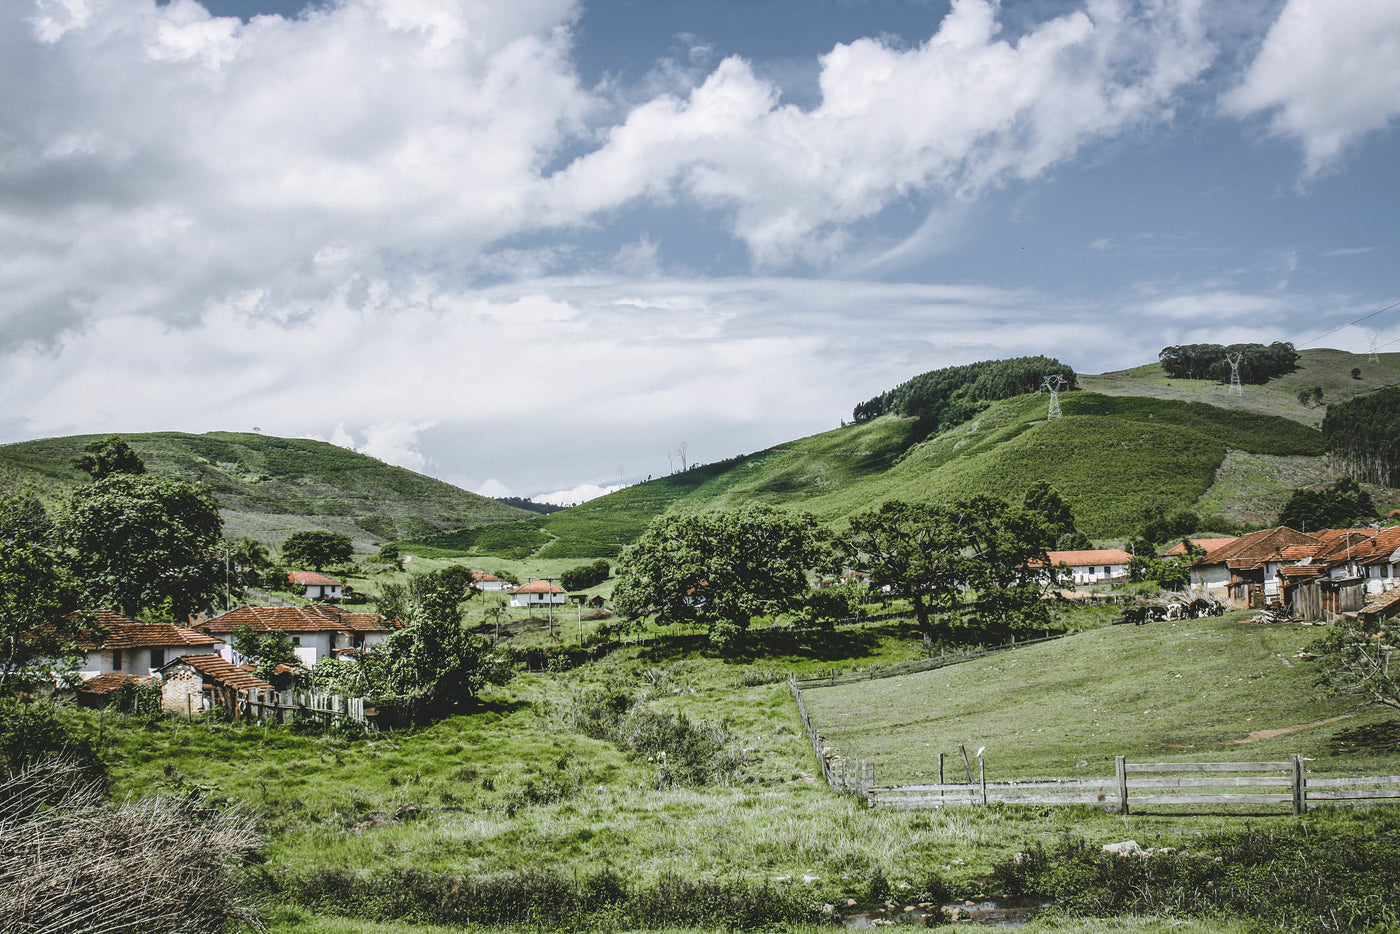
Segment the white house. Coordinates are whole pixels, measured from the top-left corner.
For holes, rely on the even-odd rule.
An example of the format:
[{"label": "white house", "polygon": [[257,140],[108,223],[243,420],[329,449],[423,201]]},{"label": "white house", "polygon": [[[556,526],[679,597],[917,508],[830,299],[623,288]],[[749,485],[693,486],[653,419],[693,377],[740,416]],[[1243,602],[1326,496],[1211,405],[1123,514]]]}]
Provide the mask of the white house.
[{"label": "white house", "polygon": [[85,680],[107,673],[124,673],[140,677],[148,677],[172,659],[180,656],[218,653],[221,642],[208,634],[167,623],[152,623],[135,620],[113,612],[100,611],[86,614],[105,635],[93,635],[75,640],[86,656],[77,674]]},{"label": "white house", "polygon": [[480,571],[477,571],[473,573],[473,581],[477,590],[482,591],[502,591],[508,588],[507,583],[495,575]]},{"label": "white house", "polygon": [[304,595],[306,599],[317,600],[330,599],[337,600],[343,597],[344,585],[340,582],[316,572],[301,571],[289,573],[288,578],[291,584],[305,588]]},{"label": "white house", "polygon": [[1076,585],[1106,582],[1116,580],[1125,580],[1128,576],[1128,566],[1133,556],[1119,548],[1075,551],[1052,551],[1047,553],[1051,567],[1063,565],[1068,568],[1070,579]]},{"label": "white house", "polygon": [[511,593],[510,606],[515,607],[533,607],[565,604],[567,600],[567,592],[550,581],[542,580],[536,580],[515,589]]},{"label": "white house", "polygon": [[[287,634],[303,664],[310,667],[322,658],[370,648],[382,642],[403,624],[375,613],[353,613],[331,606],[315,604],[307,606],[267,607],[245,606],[210,620],[200,626],[201,631],[230,640],[232,633],[245,624],[259,632],[281,631]],[[220,654],[235,665],[244,661],[230,646]]]}]

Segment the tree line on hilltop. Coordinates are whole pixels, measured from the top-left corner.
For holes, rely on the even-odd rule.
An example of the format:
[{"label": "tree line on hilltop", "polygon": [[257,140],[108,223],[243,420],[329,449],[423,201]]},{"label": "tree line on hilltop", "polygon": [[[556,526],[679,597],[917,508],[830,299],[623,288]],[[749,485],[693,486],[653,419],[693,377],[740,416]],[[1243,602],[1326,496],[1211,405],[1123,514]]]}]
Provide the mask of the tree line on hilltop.
[{"label": "tree line on hilltop", "polygon": [[925,419],[932,422],[932,432],[951,427],[971,419],[991,402],[1041,390],[1047,376],[1061,376],[1064,381],[1062,388],[1068,390],[1076,388],[1076,376],[1072,368],[1052,358],[1034,356],[980,362],[938,369],[921,374],[856,406],[853,412],[854,420],[859,423],[887,414]]},{"label": "tree line on hilltop", "polygon": [[1159,353],[1159,360],[1167,376],[1180,379],[1214,380],[1224,383],[1230,382],[1232,371],[1228,356],[1239,353],[1239,376],[1242,383],[1263,384],[1276,377],[1296,370],[1299,354],[1290,342],[1274,342],[1266,346],[1259,343],[1243,343],[1227,345],[1211,344],[1189,344],[1164,347]]}]

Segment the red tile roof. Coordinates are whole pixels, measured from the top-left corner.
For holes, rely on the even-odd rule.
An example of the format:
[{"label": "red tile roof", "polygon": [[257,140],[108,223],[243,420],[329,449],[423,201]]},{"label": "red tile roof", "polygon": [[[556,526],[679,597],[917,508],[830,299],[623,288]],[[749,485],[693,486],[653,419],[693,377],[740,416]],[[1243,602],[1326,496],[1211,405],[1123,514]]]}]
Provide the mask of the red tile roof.
[{"label": "red tile roof", "polygon": [[257,678],[218,655],[189,655],[178,658],[159,669],[163,673],[177,664],[184,663],[198,671],[204,678],[239,691],[253,690],[276,691],[273,686]]},{"label": "red tile roof", "polygon": [[78,647],[86,651],[159,647],[210,646],[218,644],[219,640],[195,630],[166,623],[152,623],[135,620],[110,611],[97,611],[84,614],[73,614],[73,618],[82,615],[92,618],[96,626],[107,629],[107,636],[100,638],[92,637],[75,639]]},{"label": "red tile roof", "polygon": [[1047,552],[1051,565],[1064,564],[1071,567],[1078,567],[1104,565],[1127,564],[1132,560],[1132,555],[1122,549],[1101,549],[1097,550],[1063,551],[1055,551]]},{"label": "red tile roof", "polygon": [[140,684],[151,681],[150,677],[142,678],[124,672],[107,672],[86,680],[77,686],[76,690],[87,693],[104,694],[116,689],[129,681]]},{"label": "red tile roof", "polygon": [[297,571],[288,574],[288,580],[292,583],[305,586],[345,586],[340,582],[317,572]]},{"label": "red tile roof", "polygon": [[297,632],[341,631],[362,632],[389,632],[404,625],[375,613],[356,613],[321,604],[313,604],[308,606],[267,607],[245,606],[214,618],[201,625],[201,629],[210,633],[223,634],[230,633],[245,624],[257,631],[279,630],[290,633]]},{"label": "red tile roof", "polygon": [[[1212,550],[1223,546],[1236,540],[1236,538],[1196,538],[1190,539],[1191,543],[1208,553]],[[1182,542],[1177,542],[1174,546],[1163,553],[1161,557],[1174,557],[1186,554],[1186,548]]]},{"label": "red tile roof", "polygon": [[561,594],[567,593],[561,588],[548,581],[542,580],[537,580],[521,586],[513,590],[512,593],[517,594],[534,594],[538,593]]},{"label": "red tile roof", "polygon": [[1254,568],[1269,560],[1282,561],[1281,550],[1289,546],[1304,544],[1322,544],[1321,538],[1284,527],[1279,527],[1248,534],[1212,550],[1195,562],[1196,566],[1225,564],[1233,568]]},{"label": "red tile roof", "polygon": [[474,582],[503,582],[499,577],[485,572],[477,571],[472,574]]}]

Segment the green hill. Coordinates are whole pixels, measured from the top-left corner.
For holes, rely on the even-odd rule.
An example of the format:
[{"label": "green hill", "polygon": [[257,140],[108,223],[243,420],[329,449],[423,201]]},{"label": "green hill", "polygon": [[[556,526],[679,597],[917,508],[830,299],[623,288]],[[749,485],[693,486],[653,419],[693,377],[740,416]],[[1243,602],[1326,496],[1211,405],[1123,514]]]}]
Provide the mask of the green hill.
[{"label": "green hill", "polygon": [[[415,538],[455,529],[531,518],[533,514],[326,442],[242,433],[217,432],[198,435],[164,432],[120,435],[143,458],[150,473],[203,483],[219,499],[227,537],[249,537],[274,544],[299,529],[324,529],[349,535],[362,549],[377,541]],[[82,435],[0,445],[0,495],[30,489],[49,502],[58,500],[88,477],[70,464],[86,443],[106,436]]]},{"label": "green hill", "polygon": [[1048,421],[1044,394],[1025,395],[992,403],[973,420],[928,437],[928,421],[890,415],[797,440],[751,455],[641,484],[529,523],[537,531],[532,552],[516,533],[511,551],[493,552],[483,530],[430,540],[439,547],[511,557],[611,557],[638,535],[652,517],[671,509],[723,508],[754,502],[802,508],[835,525],[892,497],[918,501],[950,500],[985,492],[1014,499],[1038,478],[1048,480],[1069,503],[1085,533],[1098,538],[1122,538],[1138,528],[1146,508],[1193,508],[1210,492],[1228,456],[1315,462],[1322,453],[1321,433],[1298,420],[1190,401],[1110,395],[1082,391],[1061,394],[1062,418]]}]

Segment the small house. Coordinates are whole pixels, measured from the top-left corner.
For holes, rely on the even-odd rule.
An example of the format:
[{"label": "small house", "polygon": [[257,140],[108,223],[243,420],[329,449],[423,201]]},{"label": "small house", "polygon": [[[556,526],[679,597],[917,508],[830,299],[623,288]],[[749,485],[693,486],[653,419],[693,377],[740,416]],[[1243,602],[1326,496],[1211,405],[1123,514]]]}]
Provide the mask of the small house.
[{"label": "small house", "polygon": [[172,713],[191,715],[219,708],[227,710],[237,716],[241,713],[250,691],[257,697],[266,698],[276,693],[274,687],[218,655],[190,655],[171,660],[159,670],[162,680],[162,709]]},{"label": "small house", "polygon": [[525,607],[554,606],[566,604],[568,593],[549,580],[536,580],[515,589],[510,593],[510,606],[515,607]]},{"label": "small house", "polygon": [[289,573],[288,578],[290,583],[296,587],[304,588],[304,598],[312,600],[338,600],[344,597],[344,584],[325,575],[315,572],[300,571]]},{"label": "small house", "polygon": [[[366,650],[380,643],[405,624],[389,620],[380,614],[350,612],[333,606],[313,604],[308,606],[269,607],[245,606],[214,618],[200,625],[201,630],[212,635],[229,639],[234,631],[245,625],[258,632],[280,631],[286,634],[294,647],[297,656],[306,667],[313,667],[320,658],[342,654],[345,649]],[[230,645],[223,654],[232,663],[242,663],[245,659],[237,657]]]},{"label": "small house", "polygon": [[508,589],[508,584],[500,578],[494,575],[480,571],[475,571],[472,576],[474,585],[476,589],[483,592],[490,591],[496,592]]},{"label": "small house", "polygon": [[1128,576],[1128,566],[1133,556],[1121,549],[1096,549],[1073,551],[1052,551],[1047,554],[1050,566],[1067,568],[1071,582],[1076,585],[1102,583],[1118,580],[1126,580]]},{"label": "small house", "polygon": [[164,665],[168,659],[181,655],[200,654],[217,654],[221,644],[219,640],[206,633],[168,623],[154,623],[135,620],[109,610],[81,614],[92,620],[95,626],[93,632],[75,641],[85,657],[77,674],[85,680],[107,673],[124,673],[140,677],[148,677]]}]

